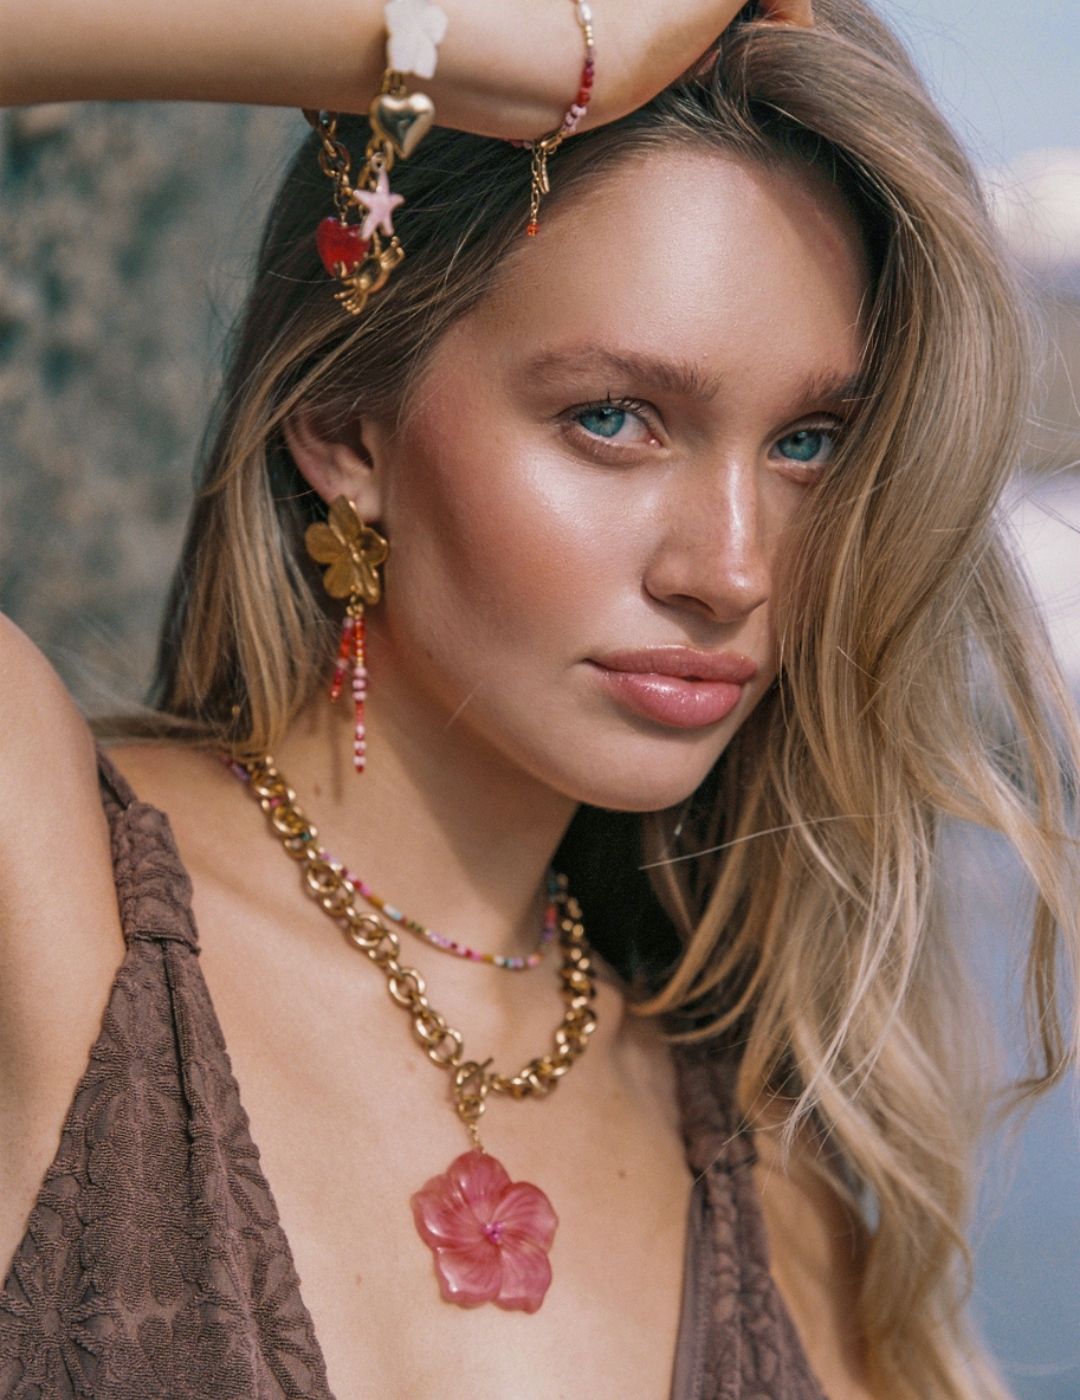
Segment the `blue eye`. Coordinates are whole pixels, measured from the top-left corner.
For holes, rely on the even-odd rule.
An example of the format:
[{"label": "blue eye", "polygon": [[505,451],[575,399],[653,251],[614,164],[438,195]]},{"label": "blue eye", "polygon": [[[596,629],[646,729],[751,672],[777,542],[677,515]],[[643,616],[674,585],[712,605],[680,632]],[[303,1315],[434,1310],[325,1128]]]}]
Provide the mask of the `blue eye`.
[{"label": "blue eye", "polygon": [[[612,442],[620,446],[639,445],[647,442],[653,434],[646,405],[635,399],[622,398],[587,404],[572,411],[568,420],[584,433],[586,442]],[[640,428],[637,436],[624,434],[623,429],[629,427],[632,432],[635,419]]]},{"label": "blue eye", "polygon": [[[610,406],[603,406],[584,410],[577,415],[578,421],[589,431],[604,437],[614,437],[628,416],[625,410]],[[589,419],[594,420],[590,424]]]},{"label": "blue eye", "polygon": [[822,427],[809,427],[794,431],[779,439],[776,445],[781,454],[792,461],[820,465],[827,461],[835,447],[837,434],[835,430]]}]

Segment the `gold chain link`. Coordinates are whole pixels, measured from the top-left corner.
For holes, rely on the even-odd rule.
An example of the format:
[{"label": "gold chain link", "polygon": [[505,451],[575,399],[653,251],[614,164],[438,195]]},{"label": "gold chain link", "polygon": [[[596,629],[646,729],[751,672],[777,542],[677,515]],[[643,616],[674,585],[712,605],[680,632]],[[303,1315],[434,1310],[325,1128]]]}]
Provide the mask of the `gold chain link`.
[{"label": "gold chain link", "polygon": [[425,979],[414,969],[399,963],[400,938],[376,913],[356,908],[354,891],[339,865],[320,856],[316,844],[317,832],[296,803],[296,795],[268,755],[260,760],[240,760],[240,766],[249,774],[249,787],[289,856],[301,863],[304,888],[329,916],[340,923],[345,939],[382,969],[391,1000],[411,1015],[413,1034],[433,1064],[453,1073],[454,1106],[478,1146],[477,1121],[483,1112],[487,1093],[493,1091],[517,1099],[549,1093],[586,1048],[597,1022],[594,1009],[595,981],[578,902],[566,892],[564,879],[560,876],[560,992],[566,1009],[553,1037],[553,1051],[530,1060],[516,1075],[506,1075],[490,1070],[491,1060],[480,1063],[465,1059],[463,1038],[427,1000]]}]

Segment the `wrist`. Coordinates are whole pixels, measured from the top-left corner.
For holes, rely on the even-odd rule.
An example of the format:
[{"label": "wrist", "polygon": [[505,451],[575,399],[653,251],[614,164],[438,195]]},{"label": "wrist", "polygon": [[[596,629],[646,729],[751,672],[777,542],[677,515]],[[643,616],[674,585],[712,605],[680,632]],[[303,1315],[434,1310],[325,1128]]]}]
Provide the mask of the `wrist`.
[{"label": "wrist", "polygon": [[[449,19],[445,35],[439,46],[438,62],[434,77],[414,82],[434,100],[437,124],[502,139],[533,140],[558,128],[580,87],[584,50],[581,31],[571,0],[522,0],[514,7],[512,44],[507,39],[508,14],[505,0],[439,0]],[[591,125],[592,103],[586,116],[580,126]]]}]

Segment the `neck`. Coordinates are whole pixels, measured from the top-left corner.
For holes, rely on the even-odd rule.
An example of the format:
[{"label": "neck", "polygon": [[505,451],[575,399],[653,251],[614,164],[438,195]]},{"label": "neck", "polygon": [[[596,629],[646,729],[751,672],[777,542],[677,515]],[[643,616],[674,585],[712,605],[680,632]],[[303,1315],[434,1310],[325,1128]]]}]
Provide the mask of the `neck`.
[{"label": "neck", "polygon": [[[352,770],[351,715],[346,696],[332,706],[321,692],[294,722],[274,757],[329,854],[410,918],[483,953],[524,958],[537,946],[545,908],[547,875],[554,852],[576,808],[572,800],[544,786],[450,726],[431,727],[413,708],[407,695],[384,696],[382,705],[367,703],[368,761],[362,775]],[[441,952],[403,932],[403,960],[425,972],[436,965],[444,981],[455,964],[475,979],[476,965]],[[490,969],[500,980],[530,975]],[[550,964],[559,954],[553,944],[543,960]]]}]

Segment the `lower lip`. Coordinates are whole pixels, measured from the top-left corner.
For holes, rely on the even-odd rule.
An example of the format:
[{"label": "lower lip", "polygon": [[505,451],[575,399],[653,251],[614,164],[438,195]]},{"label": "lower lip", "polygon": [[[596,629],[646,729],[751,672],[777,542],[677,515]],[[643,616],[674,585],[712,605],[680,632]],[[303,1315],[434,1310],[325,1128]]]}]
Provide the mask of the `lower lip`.
[{"label": "lower lip", "polygon": [[742,685],[730,682],[683,679],[657,673],[644,673],[612,670],[593,664],[607,690],[627,708],[642,716],[673,728],[694,729],[714,724],[723,719],[735,708],[742,694]]}]

